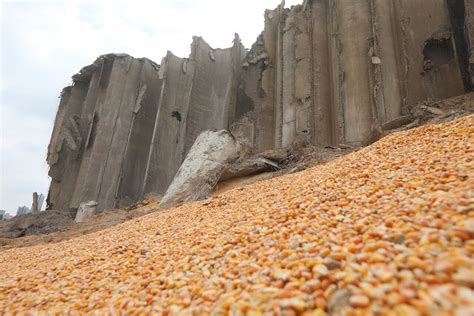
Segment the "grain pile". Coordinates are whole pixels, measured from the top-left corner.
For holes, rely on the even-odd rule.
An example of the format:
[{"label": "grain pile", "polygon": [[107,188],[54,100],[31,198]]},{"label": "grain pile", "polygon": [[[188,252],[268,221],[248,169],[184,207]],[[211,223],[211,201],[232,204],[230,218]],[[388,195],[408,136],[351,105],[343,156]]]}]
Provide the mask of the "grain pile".
[{"label": "grain pile", "polygon": [[0,310],[4,313],[31,311],[55,313],[91,312],[116,314],[122,311],[137,313],[205,314],[209,312],[257,315],[265,313],[291,315],[323,315],[327,313],[402,315],[473,315],[474,308],[474,115],[446,124],[429,126],[390,135],[372,146],[332,162],[303,172],[258,183],[211,199],[139,218],[106,230],[61,243],[9,250],[0,254]]}]

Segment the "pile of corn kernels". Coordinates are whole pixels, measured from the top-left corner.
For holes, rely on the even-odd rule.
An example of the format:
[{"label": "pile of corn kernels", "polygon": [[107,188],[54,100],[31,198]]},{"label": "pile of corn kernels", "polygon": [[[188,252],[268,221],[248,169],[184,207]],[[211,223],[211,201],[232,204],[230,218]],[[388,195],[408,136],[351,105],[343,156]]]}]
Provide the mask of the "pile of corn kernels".
[{"label": "pile of corn kernels", "polygon": [[74,314],[78,313],[184,315],[200,314],[265,315],[474,315],[474,115],[447,124],[426,126],[413,130],[393,134],[366,148],[337,160],[294,174],[236,189],[214,198],[151,214],[102,231],[60,243],[13,249],[0,253],[0,314],[15,314],[30,311],[34,314]]}]

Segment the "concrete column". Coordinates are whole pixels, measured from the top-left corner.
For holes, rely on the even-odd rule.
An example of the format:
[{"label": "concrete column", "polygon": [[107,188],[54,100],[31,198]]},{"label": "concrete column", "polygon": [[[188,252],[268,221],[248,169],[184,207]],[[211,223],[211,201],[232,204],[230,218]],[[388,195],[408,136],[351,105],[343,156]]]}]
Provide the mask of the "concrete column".
[{"label": "concrete column", "polygon": [[[114,61],[114,58],[110,56],[101,57],[95,62],[98,66],[92,77],[82,114],[87,121],[87,135],[85,141],[85,146],[81,161],[80,169],[77,178],[73,196],[69,206],[74,209],[78,209],[81,203],[96,199],[94,198],[85,201],[84,194],[87,185],[91,183],[88,179],[91,175],[88,170],[95,170],[91,166],[98,162],[94,160],[94,145],[96,142],[97,134],[101,131],[97,129],[101,123],[102,118],[99,112],[102,105],[105,101],[107,95],[107,91]],[[99,170],[96,167],[95,171]]]},{"label": "concrete column", "polygon": [[296,33],[295,11],[290,11],[287,18],[286,18],[282,34],[282,50],[281,52],[283,61],[282,66],[282,106],[282,133],[281,146],[286,147],[292,144],[296,136],[296,108],[297,106],[295,100],[295,76],[296,62],[295,49],[296,45],[295,41]]},{"label": "concrete column", "polygon": [[283,42],[284,30],[286,23],[286,14],[283,2],[277,9],[275,13],[278,15],[278,24],[276,28],[276,42],[275,65],[275,97],[274,101],[275,111],[275,139],[274,148],[281,148],[283,145],[283,139],[284,111],[285,104],[284,97],[284,67],[285,60],[283,50]]},{"label": "concrete column", "polygon": [[465,12],[465,21],[467,32],[468,47],[469,61],[469,73],[471,81],[471,88],[474,89],[474,2],[471,0],[464,0]]},{"label": "concrete column", "polygon": [[59,210],[69,210],[69,205],[74,192],[77,177],[80,167],[80,160],[78,160],[83,149],[83,143],[82,132],[84,125],[80,115],[85,97],[86,97],[88,89],[88,81],[76,82],[71,88],[69,93],[63,96],[67,99],[67,103],[60,102],[64,109],[59,111],[57,119],[58,124],[61,124],[59,129],[53,130],[52,141],[50,148],[53,152],[49,155],[48,162],[50,169],[48,173],[52,179],[52,183],[49,194],[50,207]]},{"label": "concrete column", "polygon": [[98,119],[94,144],[91,149],[90,158],[84,168],[83,182],[80,189],[79,199],[81,202],[98,201],[98,209],[102,209],[112,207],[112,205],[99,200],[99,195],[103,177],[107,167],[107,159],[111,146],[114,134],[113,132],[120,109],[121,100],[127,80],[127,72],[130,62],[130,56],[109,56],[111,64],[105,66],[111,67],[110,72],[105,74],[106,77],[102,76],[101,81],[107,81],[107,85],[104,92],[105,92],[99,100],[96,109]]},{"label": "concrete column", "polygon": [[126,68],[122,75],[127,78],[120,96],[117,94],[116,103],[112,105],[117,108],[114,116],[111,121],[110,130],[111,136],[107,154],[103,166],[102,178],[100,180],[98,195],[99,209],[110,208],[115,208],[116,195],[118,188],[120,177],[121,169],[127,145],[136,103],[137,93],[140,88],[140,79],[144,65],[143,61],[129,57],[120,60]]},{"label": "concrete column", "polygon": [[162,61],[160,71],[162,81],[159,99],[159,107],[154,125],[153,135],[147,165],[147,171],[145,178],[143,192],[145,194],[152,192],[159,193],[164,193],[183,160],[184,142],[187,118],[195,68],[195,61],[177,57],[170,52],[167,55]]},{"label": "concrete column", "polygon": [[330,14],[329,0],[314,0],[310,8],[312,17],[311,21],[312,25],[312,49],[313,71],[313,102],[314,106],[313,111],[314,127],[313,138],[315,144],[324,146],[334,144],[334,138],[336,134],[334,126],[335,105],[333,99],[333,86],[332,84],[334,75],[332,71],[333,59],[330,53],[333,39],[332,38],[331,25],[332,17]]},{"label": "concrete column", "polygon": [[118,192],[119,207],[125,207],[143,198],[143,189],[145,185],[145,177],[148,165],[148,159],[151,148],[153,133],[158,110],[161,102],[160,98],[162,82],[158,75],[158,66],[150,61],[145,59],[139,83],[140,87],[137,94],[133,111],[133,115],[132,124],[128,138],[126,150],[120,173],[120,186]]},{"label": "concrete column", "polygon": [[339,26],[339,36],[341,44],[340,57],[340,66],[343,73],[343,77],[340,83],[342,97],[339,101],[343,109],[344,139],[345,143],[359,143],[363,142],[370,136],[372,127],[371,96],[369,78],[369,40],[371,32],[370,27],[369,12],[370,12],[368,0],[352,1],[354,0],[335,0],[337,15],[337,22]]},{"label": "concrete column", "polygon": [[266,68],[262,73],[261,78],[261,85],[264,95],[261,107],[261,116],[257,118],[257,126],[258,134],[257,145],[259,149],[264,150],[274,148],[276,139],[276,111],[277,107],[276,98],[276,89],[278,80],[276,76],[279,63],[277,53],[279,46],[278,38],[280,18],[279,9],[272,11],[266,11],[265,16],[265,28],[263,32],[263,38],[266,52],[268,56],[268,60]]},{"label": "concrete column", "polygon": [[400,81],[403,70],[400,63],[402,56],[399,45],[399,37],[394,22],[394,6],[393,1],[377,0],[372,0],[373,12],[373,27],[375,38],[375,43],[372,66],[381,72],[381,87],[377,87],[381,90],[382,95],[375,106],[377,110],[379,122],[381,124],[401,116],[402,112],[402,105],[403,101]]}]

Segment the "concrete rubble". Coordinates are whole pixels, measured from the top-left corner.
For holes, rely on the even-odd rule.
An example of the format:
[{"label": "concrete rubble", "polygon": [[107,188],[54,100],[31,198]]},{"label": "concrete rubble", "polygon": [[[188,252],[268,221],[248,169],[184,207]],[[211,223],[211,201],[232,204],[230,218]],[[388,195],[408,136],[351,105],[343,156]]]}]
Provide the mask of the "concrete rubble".
[{"label": "concrete rubble", "polygon": [[86,203],[81,203],[75,217],[75,222],[78,223],[85,221],[86,219],[90,217],[95,213],[98,203],[94,201],[90,201]]},{"label": "concrete rubble", "polygon": [[235,161],[240,157],[241,151],[241,146],[229,132],[225,130],[217,131],[206,131],[200,134],[192,147],[162,199],[159,208],[167,208],[188,202],[207,198],[217,184],[226,165]]},{"label": "concrete rubble", "polygon": [[275,10],[266,10],[264,30],[250,50],[246,51],[236,34],[232,48],[214,50],[201,37],[194,37],[189,58],[180,58],[169,52],[159,65],[146,58],[137,59],[125,54],[110,54],[102,56],[73,76],[73,85],[63,90],[48,152],[51,181],[47,208],[75,212],[83,202],[98,201],[97,210],[129,206],[151,194],[164,195],[198,136],[204,131],[228,129],[239,143],[253,153],[305,143],[314,145],[339,147],[365,145],[378,139],[385,131],[410,122],[410,108],[426,100],[440,100],[472,91],[474,68],[474,6],[470,0],[387,1],[383,0],[352,1],[307,0],[301,5],[285,8],[284,0]]}]

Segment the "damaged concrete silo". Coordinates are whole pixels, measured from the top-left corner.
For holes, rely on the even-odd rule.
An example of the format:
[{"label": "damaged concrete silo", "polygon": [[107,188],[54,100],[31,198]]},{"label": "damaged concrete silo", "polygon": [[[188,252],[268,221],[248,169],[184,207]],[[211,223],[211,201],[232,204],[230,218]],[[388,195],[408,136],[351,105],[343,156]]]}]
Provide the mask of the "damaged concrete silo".
[{"label": "damaged concrete silo", "polygon": [[142,183],[144,185],[142,194],[165,192],[195,140],[202,131],[212,129],[227,129],[234,118],[237,104],[235,92],[240,74],[241,64],[245,54],[245,49],[236,35],[233,47],[226,49],[213,49],[200,37],[194,38],[189,59],[179,58],[169,52],[162,62],[160,73],[164,81],[159,108],[159,113],[153,134],[153,143],[150,150],[148,171]]},{"label": "damaged concrete silo", "polygon": [[[472,4],[466,0],[467,15],[461,15],[459,7],[464,8],[464,1],[456,1],[451,5],[445,0],[413,1],[405,0],[395,1],[373,0],[362,1],[340,0],[335,1],[313,0],[288,9],[284,7],[284,2],[275,10],[265,12],[265,28],[261,36],[250,52],[244,65],[243,73],[245,94],[252,102],[254,110],[241,120],[241,124],[251,125],[254,146],[262,150],[277,147],[284,147],[302,139],[319,145],[364,144],[373,140],[382,125],[407,113],[412,105],[427,99],[441,99],[461,94],[472,87],[464,75],[468,70],[462,56],[472,32]],[[457,38],[452,26],[461,23],[464,30],[464,38]],[[454,4],[458,13],[453,15]]]},{"label": "damaged concrete silo", "polygon": [[265,28],[248,53],[236,35],[232,48],[214,50],[202,38],[194,37],[189,58],[179,58],[169,52],[159,66],[149,60],[114,54],[105,55],[73,77],[73,85],[63,90],[48,153],[48,162],[52,179],[48,200],[49,208],[75,211],[82,202],[98,201],[97,210],[130,205],[150,194],[164,194],[198,135],[205,130],[228,129],[255,152],[284,147],[301,142],[319,145],[363,145],[378,139],[383,127],[408,116],[411,106],[427,99],[443,99],[472,90],[474,67],[474,6],[470,0],[399,0],[395,1],[377,0],[307,0],[301,5],[285,8],[284,2],[274,10],[265,11]]},{"label": "damaged concrete silo", "polygon": [[74,84],[63,91],[48,152],[49,175],[52,179],[48,200],[49,209],[74,210],[83,202],[97,201],[99,210],[129,205],[151,192],[159,194],[165,191],[197,136],[204,130],[215,128],[227,128],[236,107],[235,89],[245,51],[237,36],[232,48],[214,50],[199,37],[194,37],[190,58],[185,59],[176,57],[170,53],[164,59],[161,67],[147,59],[136,59],[127,55],[110,54],[102,56],[93,64],[82,69],[73,79]]},{"label": "damaged concrete silo", "polygon": [[[49,175],[52,179],[48,200],[48,207],[62,210],[77,209],[81,203],[94,200],[107,207],[113,207],[120,178],[120,171],[124,161],[124,155],[128,148],[128,138],[144,127],[133,124],[141,112],[148,112],[152,116],[157,113],[155,87],[160,85],[161,81],[158,75],[159,66],[147,59],[136,59],[127,55],[108,54],[100,57],[93,64],[82,69],[77,75],[73,76],[73,86],[64,88],[48,152]],[[151,131],[144,131],[143,136],[151,135]]]}]

